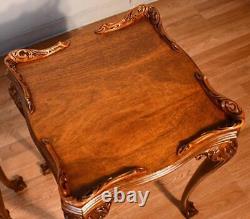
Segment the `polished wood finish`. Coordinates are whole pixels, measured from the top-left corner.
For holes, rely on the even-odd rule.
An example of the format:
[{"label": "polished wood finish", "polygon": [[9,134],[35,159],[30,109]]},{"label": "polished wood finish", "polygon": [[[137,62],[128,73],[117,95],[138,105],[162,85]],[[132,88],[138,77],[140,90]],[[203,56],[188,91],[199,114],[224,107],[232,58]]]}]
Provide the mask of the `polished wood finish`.
[{"label": "polished wood finish", "polygon": [[[69,46],[69,42],[61,43],[63,42],[58,42],[57,44],[47,49],[40,50],[30,49],[20,49],[11,51],[6,57],[4,61],[9,70],[12,74],[12,75],[18,83],[20,87],[22,90],[25,101],[28,109],[31,114],[34,110],[33,102],[31,96],[30,91],[22,75],[18,73],[16,64],[20,63],[29,62],[45,58]],[[10,88],[10,94],[14,100],[20,111],[20,104],[17,104],[16,97],[13,98],[14,95],[13,92],[14,89],[13,84]],[[22,110],[21,113],[23,114]]]},{"label": "polished wood finish", "polygon": [[[27,114],[27,119],[38,140],[46,138],[52,146],[62,163],[70,181],[71,192],[79,191],[83,185],[88,186],[104,176],[109,176],[120,171],[122,167],[144,167],[151,173],[161,169],[177,161],[176,149],[180,142],[199,132],[225,120],[224,114],[207,97],[194,76],[195,72],[199,70],[184,53],[178,52],[168,47],[146,20],[142,20],[128,28],[106,35],[97,35],[93,32],[101,25],[95,23],[71,36],[71,46],[45,60],[18,65],[18,71],[26,81],[32,94],[36,111],[32,114]],[[79,165],[85,174],[79,177]],[[81,60],[81,66],[73,64],[77,60]],[[179,123],[185,121],[184,126],[189,128],[180,127]],[[112,50],[116,45],[120,46],[119,50]],[[34,75],[34,70],[40,73]],[[98,162],[93,161],[97,156]],[[134,51],[128,56],[130,50]],[[176,64],[184,62],[181,66]],[[73,98],[76,93],[78,98]],[[195,97],[195,101],[189,101]],[[148,45],[147,41],[153,42]],[[131,64],[132,60],[136,64]],[[181,106],[186,106],[180,110]],[[174,134],[171,130],[175,130]],[[89,163],[93,165],[85,165]]]},{"label": "polished wood finish", "polygon": [[205,159],[196,171],[190,180],[185,189],[181,199],[182,205],[182,210],[184,215],[188,218],[189,218],[197,214],[198,212],[193,203],[193,202],[189,201],[190,192],[193,190],[197,183],[203,179],[206,174],[210,173],[223,165],[227,162],[236,154],[237,150],[237,140],[233,139],[228,141],[230,142],[226,142],[217,146],[211,150],[211,149],[202,154],[198,155],[195,159],[200,159],[205,156]]}]

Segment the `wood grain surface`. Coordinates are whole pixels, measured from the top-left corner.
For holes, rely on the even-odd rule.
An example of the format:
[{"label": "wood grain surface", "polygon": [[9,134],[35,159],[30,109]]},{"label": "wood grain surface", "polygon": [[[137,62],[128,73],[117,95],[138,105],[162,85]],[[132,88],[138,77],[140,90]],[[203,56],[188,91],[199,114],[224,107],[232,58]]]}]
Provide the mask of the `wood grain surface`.
[{"label": "wood grain surface", "polygon": [[[245,110],[247,115],[247,124],[239,140],[239,153],[230,163],[205,181],[198,189],[194,198],[199,204],[200,213],[196,218],[207,218],[207,214],[214,218],[249,218],[249,171],[247,165],[249,158],[249,118],[250,76],[249,72],[250,64],[249,56],[250,52],[249,44],[250,40],[250,12],[249,1],[199,1],[194,1],[161,1],[156,4],[163,17],[163,23],[170,36],[188,52],[202,70],[212,79],[211,84],[220,92],[239,102]],[[12,214],[12,218],[62,218],[56,186],[51,176],[42,177],[36,164],[41,159],[31,142],[24,122],[7,94],[7,81],[5,77],[1,77],[0,82],[1,121],[0,132],[1,143],[0,154],[4,168],[11,175],[17,172],[25,178],[30,189],[19,196],[3,188],[3,195],[6,200],[6,204]],[[170,193],[161,186],[164,185],[179,196],[188,178],[199,162],[194,161],[172,174],[163,178],[161,183],[155,184],[151,183],[139,188],[144,190],[148,189],[152,192],[147,206],[143,209],[126,204],[122,205],[114,205],[108,217],[112,218],[183,218],[178,210],[172,205],[167,197],[171,197]],[[63,75],[63,77],[73,78],[78,71],[74,64],[78,59],[70,59],[71,66],[62,66],[57,71],[57,78],[50,79],[51,84],[59,82],[59,86],[65,87],[66,99],[67,103],[72,104],[71,96],[78,96],[79,92],[67,94],[67,83],[60,83],[62,70],[73,66],[69,75]],[[133,86],[138,86],[138,82],[146,82],[146,78],[140,78],[141,74],[131,71],[131,77],[138,77]],[[134,55],[140,56],[139,49],[130,54],[121,62],[127,62],[128,67]],[[102,101],[97,90],[105,87],[96,87],[96,94],[89,97],[88,101]],[[155,93],[144,92],[154,100],[154,95],[158,94],[159,90],[154,88]],[[113,82],[124,75],[111,74]],[[75,80],[76,87],[82,83],[86,83],[86,90],[88,86],[86,81]],[[86,60],[84,54],[75,54],[81,61]],[[166,97],[168,102],[172,100],[176,95],[172,93]],[[134,132],[138,132],[138,128],[146,124],[135,124]],[[81,130],[82,123],[73,117],[72,122],[77,122]],[[55,95],[53,102],[60,104],[60,99]],[[121,107],[123,102],[119,99],[120,105],[113,105],[114,109]],[[150,50],[150,44],[144,42],[144,48]],[[158,87],[158,78],[153,75],[148,75],[155,80]],[[196,90],[189,89],[191,96],[195,96]],[[81,36],[81,40],[90,40],[89,36]],[[55,94],[60,87],[51,86]],[[101,127],[107,132],[107,137],[112,136],[105,127]],[[181,85],[180,93],[185,86],[185,79]],[[83,65],[82,68],[91,71],[88,65]],[[130,144],[131,139],[124,139],[125,144]],[[151,133],[161,130],[161,126],[154,129]],[[158,52],[162,55],[166,53],[160,48]],[[58,112],[54,112],[54,116],[63,116]],[[160,108],[164,107],[159,103],[153,103]],[[74,105],[69,111],[74,115]],[[140,104],[136,110],[136,102],[134,110],[140,111]],[[46,94],[51,91],[40,90]],[[117,61],[118,57],[108,61]],[[197,101],[203,99],[197,95]],[[180,99],[184,107],[186,102]],[[117,148],[123,153],[130,153]],[[35,83],[35,81],[30,80],[29,84]],[[46,72],[38,72],[38,76]],[[107,114],[111,110],[106,107]],[[155,109],[149,107],[148,112]],[[86,139],[86,143],[90,140],[90,136]],[[60,56],[55,56],[55,59],[60,59]],[[169,75],[170,79],[174,80],[173,76]],[[106,123],[115,129],[114,125]],[[106,113],[101,119],[105,120]],[[83,153],[80,149],[76,153]],[[113,92],[120,91],[115,88]],[[115,46],[115,41],[110,47]],[[91,50],[91,45],[86,50]],[[83,105],[86,100],[81,100]],[[85,171],[83,167],[79,171]],[[92,78],[90,73],[87,77]],[[74,142],[75,138],[69,140]],[[159,69],[163,72],[166,69]],[[23,71],[27,67],[23,66]],[[159,112],[158,116],[163,116]],[[119,115],[116,115],[119,121]],[[120,121],[122,125],[122,117]],[[98,130],[98,126],[94,127]]]},{"label": "wood grain surface", "polygon": [[173,51],[158,35],[148,21],[143,20],[125,29],[104,35],[98,35],[93,32],[100,25],[95,23],[87,27],[72,33],[70,38],[71,46],[45,59],[30,63],[18,64],[18,71],[23,77],[29,87],[35,107],[35,113],[27,115],[37,139],[47,138],[61,160],[64,170],[67,174],[69,185],[72,192],[82,190],[86,187],[95,185],[99,179],[113,175],[127,168],[136,167],[143,167],[150,173],[158,171],[172,164],[182,157],[176,154],[177,148],[181,142],[186,141],[203,130],[209,130],[209,127],[219,123],[225,119],[223,112],[215,106],[203,90],[193,74],[199,70],[184,53]]}]

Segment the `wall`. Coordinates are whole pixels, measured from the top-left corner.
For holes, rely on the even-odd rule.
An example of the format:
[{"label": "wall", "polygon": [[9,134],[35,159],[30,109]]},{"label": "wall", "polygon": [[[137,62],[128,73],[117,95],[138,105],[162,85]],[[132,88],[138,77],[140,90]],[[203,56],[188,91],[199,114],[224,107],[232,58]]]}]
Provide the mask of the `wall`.
[{"label": "wall", "polygon": [[127,10],[139,4],[152,2],[154,0],[73,0],[7,0],[0,0],[0,56],[15,48],[25,47],[33,43],[59,34],[110,16]]}]

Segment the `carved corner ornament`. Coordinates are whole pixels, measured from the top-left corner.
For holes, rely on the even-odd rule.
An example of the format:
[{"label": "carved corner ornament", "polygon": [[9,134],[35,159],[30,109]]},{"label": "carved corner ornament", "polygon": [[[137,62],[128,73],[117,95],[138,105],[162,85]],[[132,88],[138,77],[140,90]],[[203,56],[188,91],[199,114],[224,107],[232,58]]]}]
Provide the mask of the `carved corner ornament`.
[{"label": "carved corner ornament", "polygon": [[[5,57],[4,62],[10,74],[12,74],[19,85],[23,93],[26,105],[30,113],[34,112],[34,106],[30,90],[25,82],[25,81],[22,76],[17,70],[17,64],[19,63],[23,63],[30,62],[38,60],[45,58],[62,50],[66,48],[70,45],[70,41],[67,41],[63,42],[59,41],[58,43],[48,48],[39,50],[37,49],[20,49],[14,50],[8,53],[9,54]],[[12,90],[10,91],[13,91],[13,87]]]},{"label": "carved corner ornament", "polygon": [[[238,134],[245,121],[245,117],[243,112],[239,105],[235,101],[231,100],[216,92],[210,85],[206,76],[200,72],[195,72],[195,76],[198,81],[205,92],[214,104],[224,112],[227,117],[229,122],[226,126],[218,128],[214,130],[203,133],[202,135],[189,143],[180,145],[177,149],[177,155],[181,155],[185,152],[199,144],[203,144],[205,146],[211,146],[212,148],[210,152],[207,151],[205,154],[209,155],[214,154],[214,148],[218,148],[216,150],[224,151],[226,148],[230,152],[229,148],[232,144],[231,145],[231,140],[237,139]],[[225,144],[223,143],[228,143],[225,149],[220,146]],[[198,154],[197,156],[199,159],[200,157]],[[208,156],[212,158],[212,156]]]},{"label": "carved corner ornament", "polygon": [[190,156],[189,152],[193,149],[197,148],[198,149],[194,152],[190,155],[193,156],[198,160],[205,158],[188,183],[184,191],[181,199],[182,213],[186,218],[190,218],[197,214],[198,212],[193,202],[189,201],[189,197],[192,192],[197,185],[208,173],[213,171],[220,167],[226,163],[236,154],[238,146],[237,139],[239,132],[245,121],[245,117],[243,112],[236,102],[225,97],[216,92],[210,85],[205,75],[200,72],[196,72],[194,74],[204,91],[214,104],[221,110],[222,110],[227,118],[227,124],[222,127],[216,129],[211,131],[206,132],[202,134],[197,138],[189,143],[180,145],[177,149],[177,155],[184,157]]},{"label": "carved corner ornament", "polygon": [[107,178],[104,182],[92,188],[90,192],[87,192],[84,196],[84,194],[80,197],[77,198],[71,195],[66,197],[61,197],[62,203],[62,208],[65,214],[71,214],[75,216],[82,216],[82,218],[95,219],[100,218],[104,218],[108,213],[112,203],[112,199],[110,202],[103,202],[101,196],[104,191],[108,191],[117,186],[121,187],[123,186],[127,186],[127,183],[146,175],[147,171],[146,168],[134,167],[130,170],[126,171],[122,174],[119,174],[115,176]]},{"label": "carved corner ornament", "polygon": [[97,34],[103,34],[119,30],[127,27],[131,25],[144,18],[148,19],[149,21],[153,26],[156,31],[162,38],[173,50],[177,51],[180,49],[178,45],[172,40],[170,38],[166,33],[163,27],[159,11],[154,7],[153,6],[145,5],[140,5],[135,8],[129,11],[124,17],[124,18],[117,22],[110,23],[106,23],[100,26],[95,32]]}]

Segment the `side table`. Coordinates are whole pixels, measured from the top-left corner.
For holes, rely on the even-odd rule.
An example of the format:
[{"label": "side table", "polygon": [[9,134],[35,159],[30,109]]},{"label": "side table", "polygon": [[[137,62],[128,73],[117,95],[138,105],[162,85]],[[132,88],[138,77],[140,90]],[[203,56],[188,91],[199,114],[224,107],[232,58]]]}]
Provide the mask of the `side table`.
[{"label": "side table", "polygon": [[[108,214],[112,201],[106,203],[100,198],[103,192],[112,189],[116,186],[124,190],[131,188],[136,185],[155,180],[175,170],[191,159],[204,160],[189,182],[180,201],[183,215],[188,219],[199,212],[189,200],[190,194],[196,184],[208,173],[220,167],[232,158],[237,150],[237,137],[244,122],[244,113],[237,103],[219,94],[210,86],[206,77],[187,54],[164,31],[158,10],[154,7],[147,5],[141,5],[130,11],[121,21],[113,22],[112,18],[92,24],[69,33],[70,39],[66,41],[61,41],[44,49],[19,49],[10,52],[5,59],[11,83],[10,94],[26,120],[32,138],[55,176],[58,186],[65,218],[70,219],[85,219],[103,218]],[[50,40],[37,46],[41,48],[50,45]],[[52,40],[63,40],[65,34]]]}]

